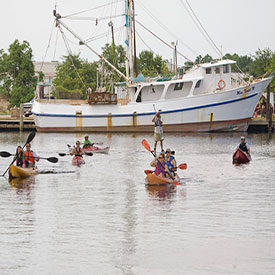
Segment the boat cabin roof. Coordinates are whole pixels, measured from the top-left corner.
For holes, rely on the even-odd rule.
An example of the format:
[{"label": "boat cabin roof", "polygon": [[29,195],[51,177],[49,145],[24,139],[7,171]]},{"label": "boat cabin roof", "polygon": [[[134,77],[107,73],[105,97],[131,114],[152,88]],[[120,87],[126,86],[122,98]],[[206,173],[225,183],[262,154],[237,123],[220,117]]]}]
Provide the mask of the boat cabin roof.
[{"label": "boat cabin roof", "polygon": [[210,63],[206,63],[200,64],[201,67],[206,68],[221,66],[226,65],[231,65],[236,63],[236,61],[231,60],[227,59],[225,60],[211,61]]}]

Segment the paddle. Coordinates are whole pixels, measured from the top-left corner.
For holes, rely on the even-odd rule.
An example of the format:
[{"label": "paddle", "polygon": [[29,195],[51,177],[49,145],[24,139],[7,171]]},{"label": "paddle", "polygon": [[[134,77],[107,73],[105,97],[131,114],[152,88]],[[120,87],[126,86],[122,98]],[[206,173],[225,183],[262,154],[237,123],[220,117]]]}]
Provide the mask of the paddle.
[{"label": "paddle", "polygon": [[[58,155],[62,157],[68,155],[72,155],[69,153],[57,153],[60,154]],[[91,152],[85,152],[85,155],[92,156],[93,156],[93,153]]]},{"label": "paddle", "polygon": [[[149,151],[154,157],[156,157],[152,150],[151,149],[149,143],[144,139],[143,138],[142,142],[141,142],[145,149]],[[168,172],[168,175],[173,181],[175,185],[180,185],[180,183],[176,182],[170,174]],[[164,167],[160,161],[159,162],[158,158],[156,158],[157,162],[162,166],[163,169]]]},{"label": "paddle", "polygon": [[178,170],[176,169],[178,168],[182,170],[186,170],[187,168],[187,163],[183,163],[178,166],[171,169],[174,171]]},{"label": "paddle", "polygon": [[[32,131],[29,135],[25,144],[23,147],[23,149],[25,148],[26,144],[30,143],[34,138],[36,133],[35,131]],[[12,164],[16,161],[17,157],[17,153],[16,152],[16,156],[9,166],[3,174],[2,176],[5,176],[6,173],[9,169]]]},{"label": "paddle", "polygon": [[[39,157],[39,159],[44,159],[48,161],[53,163],[57,163],[58,162],[58,158],[54,157],[44,158],[43,157]],[[17,154],[12,154],[6,151],[1,151],[0,154],[0,156],[5,158],[7,157],[14,156]]]}]

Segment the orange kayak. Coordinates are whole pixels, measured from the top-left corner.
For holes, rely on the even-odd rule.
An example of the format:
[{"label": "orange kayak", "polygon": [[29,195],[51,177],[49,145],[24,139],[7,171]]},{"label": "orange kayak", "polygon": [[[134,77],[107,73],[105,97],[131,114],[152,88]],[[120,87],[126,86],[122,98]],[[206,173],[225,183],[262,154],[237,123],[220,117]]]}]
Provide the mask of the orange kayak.
[{"label": "orange kayak", "polygon": [[173,180],[166,178],[158,176],[152,173],[148,173],[146,177],[146,181],[148,185],[163,185],[172,184],[174,183]]}]

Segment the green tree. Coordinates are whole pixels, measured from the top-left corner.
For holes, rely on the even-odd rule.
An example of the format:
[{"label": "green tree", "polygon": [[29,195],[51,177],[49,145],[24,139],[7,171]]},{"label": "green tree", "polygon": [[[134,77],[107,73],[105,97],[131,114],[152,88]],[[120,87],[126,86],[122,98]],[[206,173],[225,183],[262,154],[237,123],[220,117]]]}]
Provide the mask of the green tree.
[{"label": "green tree", "polygon": [[[122,45],[114,45],[114,47],[111,45],[107,43],[102,49],[102,56],[106,59],[123,73],[125,74],[126,71],[125,66],[125,58],[126,54],[124,49]],[[112,70],[111,68],[108,70]]]},{"label": "green tree", "polygon": [[79,57],[79,54],[73,55],[63,56],[64,62],[57,67],[56,78],[52,81],[56,86],[55,96],[58,98],[73,98],[78,92],[80,98],[87,98],[87,93],[86,88],[96,89],[96,85],[97,63],[95,62],[90,63],[86,60]]},{"label": "green tree", "polygon": [[272,58],[274,54],[269,48],[265,48],[264,50],[258,49],[253,57],[253,61],[249,66],[249,70],[250,74],[257,78],[260,77],[265,74],[270,66]]},{"label": "green tree", "polygon": [[249,67],[253,60],[250,56],[244,55],[246,56],[240,56],[236,53],[235,53],[232,55],[228,53],[224,56],[224,59],[228,59],[233,60],[237,62],[237,64],[233,64],[232,67],[232,72],[240,72],[239,68],[240,68],[242,72],[247,73],[249,72]]},{"label": "green tree", "polygon": [[[270,61],[270,64],[267,68],[268,73],[273,74],[274,76],[275,72],[275,54],[274,52]],[[275,85],[275,78],[273,78],[272,82],[271,82],[274,87]]]},{"label": "green tree", "polygon": [[138,58],[137,59],[138,71],[142,73],[145,76],[151,76],[161,74],[165,74],[169,73],[169,71],[165,63],[165,59],[164,61],[161,56],[157,55],[154,58],[154,53],[150,51],[144,50],[142,51],[141,51]]},{"label": "green tree", "polygon": [[203,58],[201,55],[197,56],[194,63],[196,64],[207,63],[211,62],[213,59],[209,54],[206,54]]},{"label": "green tree", "polygon": [[9,46],[8,53],[5,53],[2,49],[0,52],[0,92],[8,97],[11,106],[18,106],[22,103],[29,101],[34,97],[34,93],[37,79],[34,74],[34,66],[32,60],[32,50],[29,43],[25,41],[21,44],[17,39]]}]

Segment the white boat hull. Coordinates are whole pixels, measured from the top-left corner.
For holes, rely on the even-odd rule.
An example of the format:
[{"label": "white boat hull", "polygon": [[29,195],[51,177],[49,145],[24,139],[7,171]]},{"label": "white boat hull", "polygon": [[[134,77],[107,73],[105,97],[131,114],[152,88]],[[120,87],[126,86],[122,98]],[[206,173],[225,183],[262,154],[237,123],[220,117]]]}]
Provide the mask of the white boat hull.
[{"label": "white boat hull", "polygon": [[240,87],[226,91],[220,91],[189,97],[161,100],[154,102],[150,101],[139,103],[131,103],[127,105],[90,105],[86,103],[75,104],[71,102],[66,103],[53,100],[48,101],[44,100],[35,101],[32,110],[37,130],[44,132],[85,132],[89,131],[108,132],[152,132],[153,128],[152,119],[155,113],[153,106],[154,103],[157,108],[162,110],[161,114],[165,132],[185,132],[208,131],[245,131],[263,92],[270,82],[270,77],[251,84],[250,89],[245,91],[245,87]]}]

